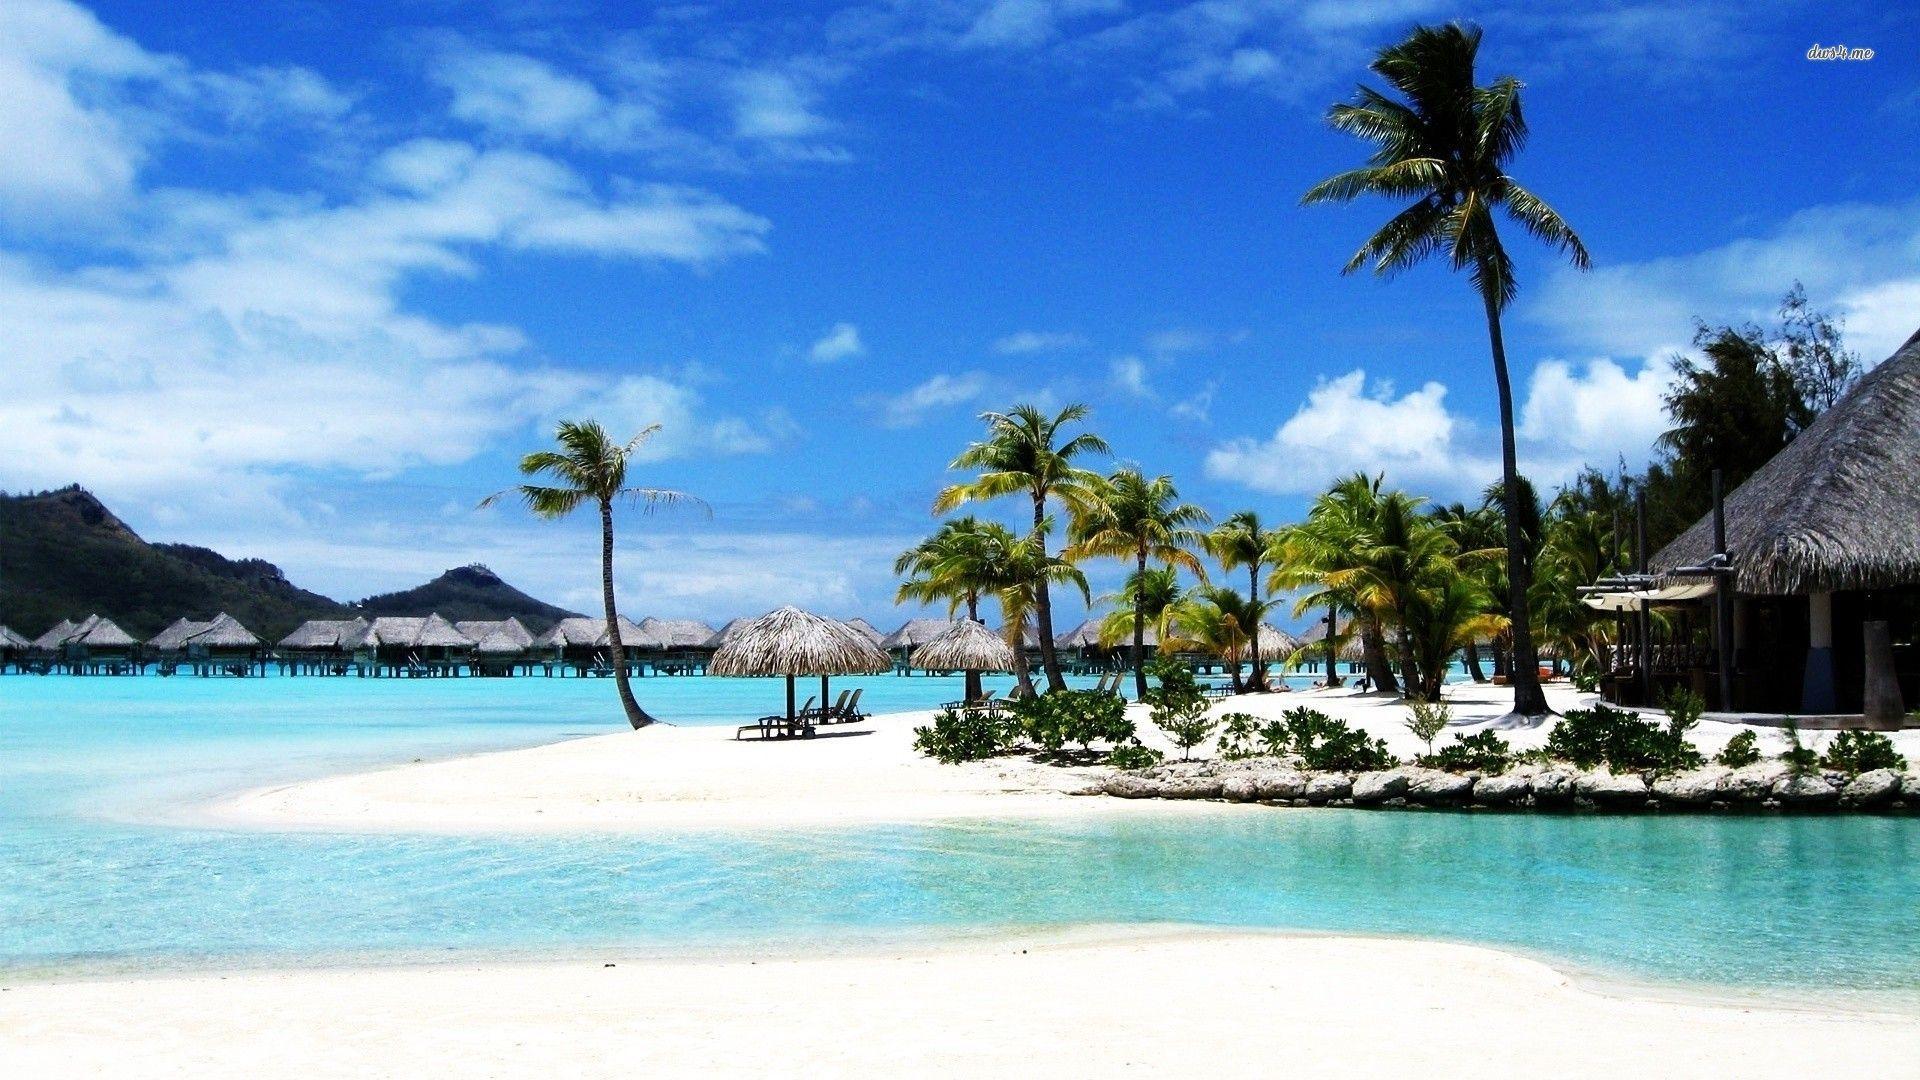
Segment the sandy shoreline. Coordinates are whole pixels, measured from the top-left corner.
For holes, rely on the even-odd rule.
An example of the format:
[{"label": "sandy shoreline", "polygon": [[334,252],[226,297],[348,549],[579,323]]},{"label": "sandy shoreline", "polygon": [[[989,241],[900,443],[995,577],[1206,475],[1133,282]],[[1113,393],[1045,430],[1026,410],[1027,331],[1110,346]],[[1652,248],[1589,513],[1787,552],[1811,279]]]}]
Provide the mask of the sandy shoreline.
[{"label": "sandy shoreline", "polygon": [[1468,945],[1358,937],[1313,937],[1177,928],[1098,928],[839,955],[462,964],[363,970],[264,972],[11,985],[0,996],[0,1071],[18,1076],[225,1076],[776,1075],[1205,1075],[1484,1076],[1491,1070],[1571,1076],[1718,1076],[1893,1075],[1920,1057],[1920,1018],[1620,996],[1592,991],[1540,962]]}]

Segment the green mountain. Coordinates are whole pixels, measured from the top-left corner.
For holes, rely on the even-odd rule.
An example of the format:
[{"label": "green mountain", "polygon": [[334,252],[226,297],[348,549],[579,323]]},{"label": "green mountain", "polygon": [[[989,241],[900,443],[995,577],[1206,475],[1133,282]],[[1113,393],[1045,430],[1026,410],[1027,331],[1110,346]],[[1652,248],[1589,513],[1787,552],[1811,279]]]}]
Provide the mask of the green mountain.
[{"label": "green mountain", "polygon": [[275,565],[258,559],[233,560],[205,548],[181,544],[149,544],[90,493],[77,485],[51,492],[0,496],[0,622],[32,638],[63,618],[80,619],[94,612],[106,616],[143,641],[181,616],[205,620],[224,610],[268,641],[280,638],[305,619],[351,617],[346,605],[293,585]]},{"label": "green mountain", "polygon": [[510,585],[484,565],[476,564],[452,569],[413,589],[370,597],[352,606],[361,615],[420,615],[435,612],[452,621],[518,619],[530,630],[538,634],[560,619],[579,614],[539,600]]}]

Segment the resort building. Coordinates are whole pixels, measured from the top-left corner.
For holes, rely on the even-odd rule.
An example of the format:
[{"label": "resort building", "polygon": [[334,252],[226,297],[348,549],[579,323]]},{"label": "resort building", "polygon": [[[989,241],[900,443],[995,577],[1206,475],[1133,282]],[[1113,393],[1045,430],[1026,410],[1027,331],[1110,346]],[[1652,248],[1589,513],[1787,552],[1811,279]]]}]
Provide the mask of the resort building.
[{"label": "resort building", "polygon": [[[1814,716],[1865,714],[1869,721],[1897,724],[1906,704],[1920,701],[1920,333],[1871,371],[1782,451],[1724,498],[1724,548],[1717,544],[1711,513],[1650,559],[1648,575],[1631,577],[1588,601],[1611,610],[1658,608],[1664,618],[1643,620],[1649,632],[1622,657],[1605,689],[1612,700],[1652,704],[1675,685],[1694,689],[1715,709]],[[1730,644],[1732,664],[1721,680],[1721,641]],[[1729,588],[1731,604],[1716,603],[1719,587]],[[1722,611],[1730,614],[1731,627],[1717,625]]]},{"label": "resort building", "polygon": [[147,641],[147,653],[158,663],[160,674],[173,674],[183,661],[198,675],[221,674],[248,675],[264,665],[263,641],[228,613],[221,612],[213,620],[197,621],[181,618]]},{"label": "resort building", "polygon": [[279,642],[277,648],[282,673],[344,675],[352,668],[355,645],[364,637],[369,625],[363,618],[345,620],[309,620]]},{"label": "resort building", "polygon": [[139,655],[139,643],[111,620],[96,614],[79,623],[63,620],[32,643],[32,652],[35,658],[52,667],[60,667],[74,674],[138,674],[142,666]]},{"label": "resort building", "polygon": [[7,666],[12,665],[18,667],[22,665],[33,646],[33,642],[4,625],[0,625],[0,671],[4,671]]},{"label": "resort building", "polygon": [[645,664],[653,674],[668,675],[703,674],[714,650],[708,646],[714,635],[714,629],[701,621],[686,619],[663,619],[650,617],[640,621],[638,647]]},{"label": "resort building", "polygon": [[955,624],[955,620],[945,619],[912,619],[881,639],[878,646],[892,656],[896,673],[911,673],[910,657],[914,649],[929,642]]},{"label": "resort building", "polygon": [[370,673],[421,676],[456,675],[476,643],[437,613],[422,617],[381,616],[374,619],[354,645],[356,657]]}]

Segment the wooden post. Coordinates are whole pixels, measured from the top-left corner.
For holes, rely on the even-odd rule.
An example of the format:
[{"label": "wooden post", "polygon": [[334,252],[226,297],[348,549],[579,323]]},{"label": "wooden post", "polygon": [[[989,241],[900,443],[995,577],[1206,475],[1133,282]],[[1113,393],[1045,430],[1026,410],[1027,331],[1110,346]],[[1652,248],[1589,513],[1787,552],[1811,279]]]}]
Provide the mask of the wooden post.
[{"label": "wooden post", "polygon": [[1863,623],[1864,676],[1863,713],[1866,728],[1882,730],[1899,730],[1906,715],[1900,688],[1894,667],[1889,626],[1885,620],[1870,620]]},{"label": "wooden post", "polygon": [[1712,472],[1713,526],[1716,554],[1722,562],[1722,572],[1715,575],[1715,625],[1719,675],[1719,706],[1722,711],[1736,711],[1733,696],[1733,672],[1734,662],[1732,594],[1734,582],[1727,542],[1723,495],[1723,472],[1717,468]]},{"label": "wooden post", "polygon": [[[1652,703],[1650,620],[1646,602],[1640,599],[1636,604],[1635,631],[1636,635],[1638,704],[1645,705]],[[1635,505],[1636,569],[1642,576],[1647,572],[1649,564],[1646,536],[1646,493],[1642,490],[1636,493]]]}]

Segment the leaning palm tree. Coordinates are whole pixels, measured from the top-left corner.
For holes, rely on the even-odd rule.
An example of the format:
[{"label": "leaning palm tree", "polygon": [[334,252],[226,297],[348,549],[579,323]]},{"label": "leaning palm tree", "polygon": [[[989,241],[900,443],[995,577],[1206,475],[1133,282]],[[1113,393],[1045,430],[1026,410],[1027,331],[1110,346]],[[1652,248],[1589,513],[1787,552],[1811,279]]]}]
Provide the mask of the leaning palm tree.
[{"label": "leaning palm tree", "polygon": [[[1275,534],[1264,528],[1256,511],[1246,510],[1233,514],[1218,525],[1206,538],[1206,547],[1228,573],[1243,566],[1249,574],[1249,591],[1246,598],[1254,605],[1261,605],[1260,588],[1261,571],[1268,562]],[[1248,628],[1252,667],[1248,682],[1249,689],[1257,693],[1268,689],[1267,665],[1261,658],[1259,638],[1260,628],[1257,622]]]},{"label": "leaning palm tree", "polygon": [[1539,683],[1526,607],[1529,570],[1523,555],[1516,504],[1517,467],[1512,397],[1500,317],[1516,293],[1512,263],[1496,231],[1496,209],[1584,270],[1590,261],[1582,240],[1550,206],[1515,181],[1505,170],[1527,137],[1518,80],[1503,75],[1484,87],[1475,84],[1475,62],[1482,35],[1479,28],[1452,22],[1444,27],[1416,27],[1403,41],[1380,50],[1370,67],[1401,94],[1401,101],[1362,85],[1351,102],[1334,105],[1326,116],[1331,127],[1376,145],[1367,165],[1331,177],[1310,188],[1302,202],[1350,202],[1368,194],[1415,201],[1369,238],[1344,268],[1348,274],[1371,262],[1376,275],[1390,276],[1432,255],[1443,253],[1454,270],[1467,270],[1485,308],[1501,418],[1503,478],[1506,492],[1509,594],[1514,638],[1514,713],[1536,722],[1550,713]]},{"label": "leaning palm tree", "polygon": [[[1143,581],[1150,560],[1186,569],[1205,579],[1205,569],[1191,549],[1204,545],[1206,536],[1194,527],[1211,519],[1201,507],[1181,502],[1171,476],[1163,475],[1149,479],[1136,468],[1124,466],[1095,487],[1096,499],[1075,523],[1069,557],[1113,557],[1131,560],[1137,580]],[[1143,697],[1147,687],[1144,665],[1145,598],[1136,591],[1130,660],[1135,676],[1136,694]]]},{"label": "leaning palm tree", "polygon": [[659,431],[659,425],[648,426],[623,445],[614,441],[597,421],[560,421],[555,432],[559,450],[534,451],[524,456],[519,467],[524,476],[552,478],[554,484],[523,484],[487,497],[480,505],[486,507],[504,496],[517,495],[535,515],[550,519],[563,518],[587,502],[596,505],[600,515],[602,589],[609,648],[621,705],[632,727],[638,729],[654,721],[641,707],[632,692],[616,607],[613,564],[614,545],[613,508],[616,501],[638,502],[648,514],[662,506],[691,502],[704,508],[707,504],[690,495],[667,489],[626,486],[627,466],[634,451]]},{"label": "leaning palm tree", "polygon": [[[1090,410],[1076,403],[1049,417],[1032,405],[1019,405],[1007,413],[988,412],[981,415],[988,428],[987,438],[972,444],[951,462],[949,468],[980,470],[976,479],[945,488],[934,501],[933,513],[945,513],[966,502],[1023,494],[1030,498],[1041,557],[1046,555],[1047,503],[1052,498],[1077,515],[1089,508],[1098,475],[1074,463],[1087,454],[1111,452],[1103,439],[1086,431],[1062,442],[1063,428],[1085,420]],[[1033,611],[1037,624],[1041,657],[1050,691],[1067,688],[1054,649],[1051,601],[1047,578],[1038,580]]]}]

